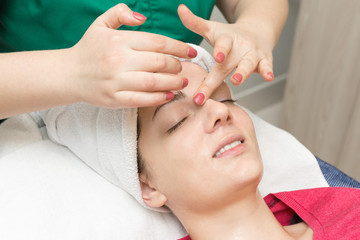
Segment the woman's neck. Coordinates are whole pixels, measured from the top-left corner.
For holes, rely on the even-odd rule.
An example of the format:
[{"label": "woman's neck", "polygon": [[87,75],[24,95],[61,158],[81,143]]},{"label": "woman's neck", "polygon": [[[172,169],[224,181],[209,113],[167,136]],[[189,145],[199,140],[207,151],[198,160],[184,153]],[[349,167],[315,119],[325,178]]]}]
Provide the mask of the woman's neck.
[{"label": "woman's neck", "polygon": [[285,230],[277,220],[264,201],[259,192],[257,192],[252,198],[242,199],[231,206],[214,211],[210,211],[204,215],[203,213],[199,214],[190,214],[187,212],[176,213],[176,214],[187,230],[192,239],[193,240],[210,240],[214,239],[219,240],[223,239],[228,240],[237,239],[235,240],[246,239],[265,239],[269,240],[274,239],[297,239],[303,235],[297,231],[293,229],[289,226],[291,231]]}]

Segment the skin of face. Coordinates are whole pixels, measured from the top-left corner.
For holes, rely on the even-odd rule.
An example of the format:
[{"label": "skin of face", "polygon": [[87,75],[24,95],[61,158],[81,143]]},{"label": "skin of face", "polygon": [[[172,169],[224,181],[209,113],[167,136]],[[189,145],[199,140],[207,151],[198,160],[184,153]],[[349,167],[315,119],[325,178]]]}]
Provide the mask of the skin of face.
[{"label": "skin of face", "polygon": [[[190,84],[181,91],[183,96],[163,106],[156,111],[157,107],[139,108],[139,126],[141,126],[138,144],[138,148],[145,166],[145,171],[140,176],[144,200],[150,207],[158,207],[165,205],[175,212],[179,210],[199,213],[213,211],[238,202],[240,198],[244,198],[250,193],[255,194],[262,175],[262,162],[252,121],[246,112],[231,101],[231,92],[224,82],[203,106],[196,105],[192,99],[193,94],[205,78],[208,73],[196,64],[188,62],[182,62],[182,70],[179,74],[188,78]],[[235,140],[243,142],[237,146],[216,157],[213,156],[225,145],[234,142]]]}]

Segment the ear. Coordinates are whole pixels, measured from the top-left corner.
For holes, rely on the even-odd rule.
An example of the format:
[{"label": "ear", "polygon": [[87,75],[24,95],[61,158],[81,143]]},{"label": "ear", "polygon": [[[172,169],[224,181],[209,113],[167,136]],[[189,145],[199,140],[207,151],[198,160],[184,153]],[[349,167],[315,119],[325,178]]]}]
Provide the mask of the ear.
[{"label": "ear", "polygon": [[167,197],[159,191],[153,186],[151,184],[143,175],[140,175],[139,177],[142,194],[142,197],[145,203],[150,207],[155,208],[159,208],[163,206],[164,206],[167,201]]}]

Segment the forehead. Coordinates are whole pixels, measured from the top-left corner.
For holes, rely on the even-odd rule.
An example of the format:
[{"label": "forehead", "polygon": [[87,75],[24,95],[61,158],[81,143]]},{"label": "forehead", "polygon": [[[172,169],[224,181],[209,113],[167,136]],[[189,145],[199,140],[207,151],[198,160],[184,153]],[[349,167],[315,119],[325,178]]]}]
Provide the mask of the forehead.
[{"label": "forehead", "polygon": [[188,96],[192,96],[196,90],[204,80],[205,78],[208,74],[203,68],[198,65],[194,63],[188,62],[183,62],[181,63],[182,67],[182,71],[178,74],[186,78],[190,81],[189,82],[188,86],[181,91],[184,93]]}]

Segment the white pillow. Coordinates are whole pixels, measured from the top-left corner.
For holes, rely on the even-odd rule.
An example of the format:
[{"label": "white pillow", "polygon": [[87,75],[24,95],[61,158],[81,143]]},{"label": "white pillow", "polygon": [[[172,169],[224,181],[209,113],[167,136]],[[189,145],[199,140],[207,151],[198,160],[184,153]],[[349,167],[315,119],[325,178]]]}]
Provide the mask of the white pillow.
[{"label": "white pillow", "polygon": [[178,239],[186,234],[179,222],[171,213],[160,213],[144,208],[132,197],[122,190],[106,180],[87,166],[66,148],[55,144],[49,140],[44,140],[22,148],[0,159],[0,239],[9,240],[63,240],[128,239],[152,239],[161,240]]},{"label": "white pillow", "polygon": [[[177,239],[187,235],[173,214],[155,212],[144,208],[132,197],[119,188],[107,181],[87,166],[66,148],[55,144],[48,140],[40,140],[41,129],[34,128],[34,120],[27,115],[23,115],[9,120],[0,126],[0,239],[12,240],[19,239],[33,240],[64,239],[74,240],[84,239],[88,240],[103,239],[132,239],[162,240]],[[269,124],[249,112],[253,119],[264,163],[264,175],[259,189],[264,196],[268,193],[296,189],[328,186],[314,157],[307,149],[288,133]],[[29,133],[29,139],[24,139],[24,131]],[[11,124],[12,130],[7,128]]]}]

